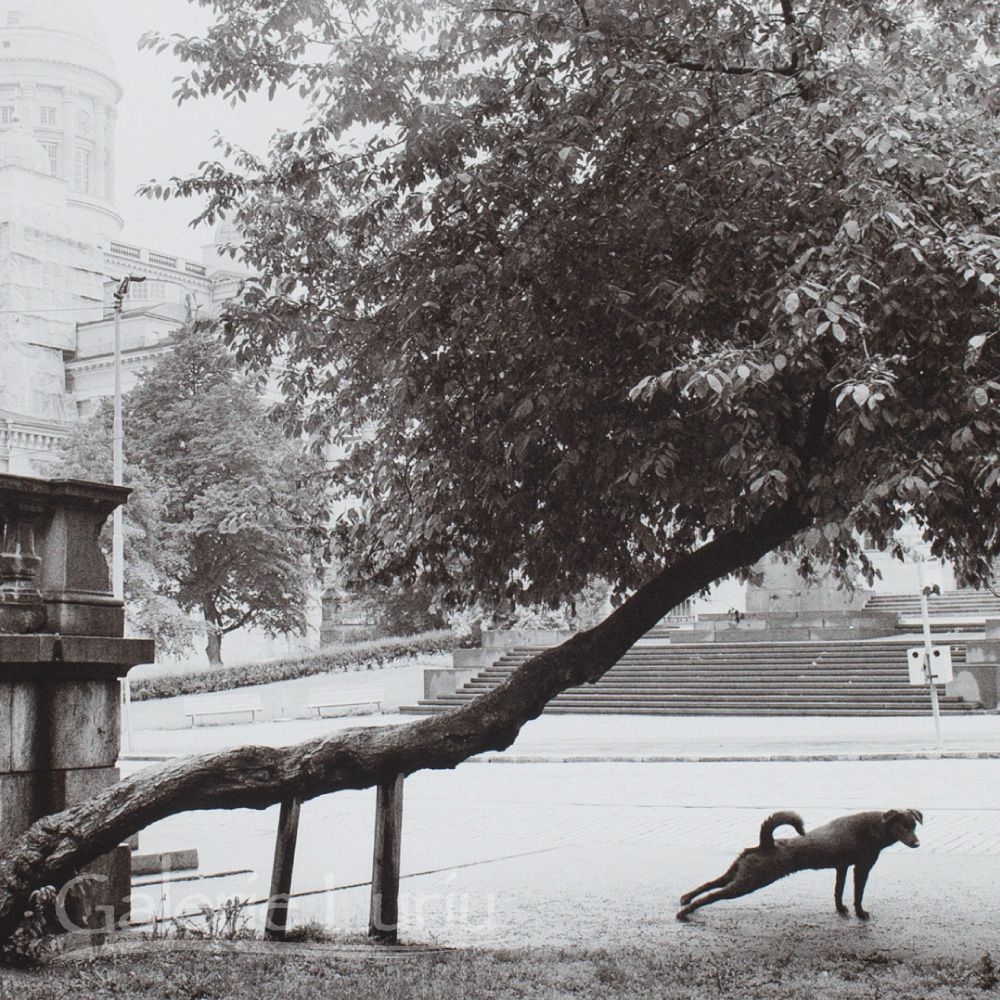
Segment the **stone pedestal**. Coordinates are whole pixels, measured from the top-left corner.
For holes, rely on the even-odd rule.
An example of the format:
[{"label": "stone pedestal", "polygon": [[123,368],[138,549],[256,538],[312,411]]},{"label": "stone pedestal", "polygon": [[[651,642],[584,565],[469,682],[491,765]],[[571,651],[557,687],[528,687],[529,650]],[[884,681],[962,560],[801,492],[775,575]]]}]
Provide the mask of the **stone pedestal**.
[{"label": "stone pedestal", "polygon": [[946,694],[958,694],[972,701],[978,701],[987,709],[1000,709],[1000,619],[986,619],[983,638],[966,641],[966,664],[957,671],[954,681],[947,686]]},{"label": "stone pedestal", "polygon": [[837,581],[829,570],[820,573],[817,580],[811,583],[804,580],[793,563],[784,563],[778,556],[768,556],[753,568],[759,579],[747,586],[746,609],[747,614],[766,614],[776,612],[790,612],[803,613],[855,611],[863,608],[871,592],[861,586],[850,592]]},{"label": "stone pedestal", "polygon": [[[3,525],[3,549],[0,553],[0,841],[19,835],[37,819],[90,798],[118,780],[117,762],[120,736],[120,679],[131,666],[153,660],[153,641],[123,638],[123,607],[111,594],[106,561],[98,541],[103,521],[128,497],[128,489],[98,484],[0,475],[0,519]],[[128,914],[129,852],[126,847],[96,861],[67,902],[72,920],[81,926],[107,930],[110,914],[118,921]]]}]

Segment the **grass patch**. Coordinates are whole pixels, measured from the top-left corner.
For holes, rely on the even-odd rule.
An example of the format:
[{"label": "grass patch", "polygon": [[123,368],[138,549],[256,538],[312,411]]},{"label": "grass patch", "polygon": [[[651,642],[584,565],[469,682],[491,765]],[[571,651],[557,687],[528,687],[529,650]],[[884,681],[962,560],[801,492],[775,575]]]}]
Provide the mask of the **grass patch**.
[{"label": "grass patch", "polygon": [[649,998],[725,998],[733,1000],[790,1000],[820,995],[827,1000],[871,1000],[888,997],[981,998],[998,995],[991,957],[985,956],[976,963],[954,960],[920,961],[864,952],[830,955],[727,952],[707,955],[688,948],[627,948],[599,951],[537,949],[517,951],[381,952],[377,948],[295,947],[250,945],[250,950],[219,945],[172,951],[151,943],[148,950],[117,956],[59,962],[32,972],[0,972],[0,1000],[35,1000],[78,995],[92,1000],[146,998],[225,998],[229,1000],[348,998],[464,1000],[468,998],[604,1000],[608,997]]},{"label": "grass patch", "polygon": [[456,646],[456,638],[450,631],[437,631],[417,635],[387,638],[355,643],[334,644],[308,655],[199,671],[137,679],[131,685],[132,700],[146,700],[219,691],[264,684],[319,674],[377,669],[400,658],[447,652]]}]

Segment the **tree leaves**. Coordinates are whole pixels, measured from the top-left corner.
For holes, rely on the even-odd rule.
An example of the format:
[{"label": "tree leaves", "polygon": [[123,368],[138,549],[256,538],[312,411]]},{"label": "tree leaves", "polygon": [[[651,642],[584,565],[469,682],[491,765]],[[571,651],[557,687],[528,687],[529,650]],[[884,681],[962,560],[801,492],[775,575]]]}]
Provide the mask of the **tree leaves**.
[{"label": "tree leaves", "polygon": [[[208,194],[207,213],[237,210],[248,237],[244,256],[257,274],[224,321],[239,353],[261,365],[283,360],[289,413],[298,429],[330,435],[346,448],[334,471],[341,494],[359,514],[339,527],[346,570],[366,579],[422,578],[458,601],[471,593],[544,602],[572,592],[592,573],[632,588],[673,553],[750,519],[777,498],[794,497],[846,553],[853,528],[890,534],[905,510],[971,571],[998,538],[972,520],[995,500],[982,456],[997,448],[997,351],[986,333],[998,329],[997,128],[989,75],[994,26],[988,4],[967,4],[960,22],[933,5],[908,22],[896,6],[820,3],[793,25],[765,18],[753,3],[728,4],[724,25],[709,3],[587,5],[587,25],[576,7],[546,2],[524,10],[372,2],[325,5],[314,22],[300,1],[280,0],[254,12],[230,0],[206,39],[175,41],[199,73],[185,92],[233,93],[261,82],[299,83],[313,103],[312,121],[276,140],[269,160],[222,171],[214,165],[170,186],[180,194]],[[876,491],[912,476],[950,488]],[[314,27],[328,40],[322,51],[302,45]],[[935,476],[914,470],[927,462],[941,466]]]},{"label": "tree leaves", "polygon": [[325,498],[321,466],[284,437],[279,428],[269,420],[253,383],[246,378],[209,323],[190,323],[175,335],[172,351],[145,372],[125,403],[130,461],[163,492],[162,530],[176,556],[176,564],[162,582],[160,590],[186,610],[202,613],[208,625],[221,635],[242,626],[255,626],[273,634],[303,630],[311,579],[310,560],[319,566],[325,539]]}]

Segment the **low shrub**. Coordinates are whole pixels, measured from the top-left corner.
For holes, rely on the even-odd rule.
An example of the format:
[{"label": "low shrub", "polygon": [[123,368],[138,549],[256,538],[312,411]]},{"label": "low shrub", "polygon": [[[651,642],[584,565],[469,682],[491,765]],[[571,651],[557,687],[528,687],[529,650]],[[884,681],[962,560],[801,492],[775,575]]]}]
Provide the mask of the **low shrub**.
[{"label": "low shrub", "polygon": [[38,966],[54,951],[54,934],[59,928],[55,915],[56,890],[50,885],[32,892],[30,899],[30,908],[25,911],[21,922],[10,936],[0,944],[0,966],[27,968]]},{"label": "low shrub", "polygon": [[399,658],[447,652],[454,648],[456,640],[451,631],[438,631],[423,634],[328,646],[314,653],[300,657],[280,659],[193,672],[138,679],[131,686],[132,700],[146,700],[176,696],[221,691],[326,673],[376,669]]}]

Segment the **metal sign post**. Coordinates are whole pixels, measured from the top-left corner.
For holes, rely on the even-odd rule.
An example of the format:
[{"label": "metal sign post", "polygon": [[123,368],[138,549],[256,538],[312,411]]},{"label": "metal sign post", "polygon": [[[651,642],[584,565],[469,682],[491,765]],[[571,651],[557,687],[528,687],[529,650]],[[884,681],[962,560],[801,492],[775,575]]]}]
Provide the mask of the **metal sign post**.
[{"label": "metal sign post", "polygon": [[930,694],[937,750],[943,750],[943,744],[941,730],[939,701],[932,668],[932,659],[934,651],[932,646],[927,595],[924,582],[923,561],[918,559],[917,564],[924,646],[924,669]]}]

